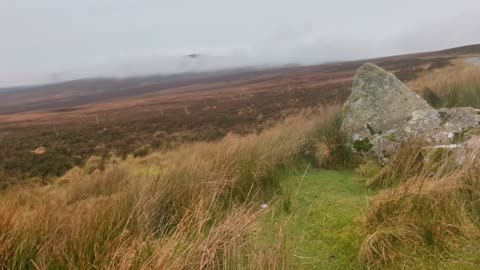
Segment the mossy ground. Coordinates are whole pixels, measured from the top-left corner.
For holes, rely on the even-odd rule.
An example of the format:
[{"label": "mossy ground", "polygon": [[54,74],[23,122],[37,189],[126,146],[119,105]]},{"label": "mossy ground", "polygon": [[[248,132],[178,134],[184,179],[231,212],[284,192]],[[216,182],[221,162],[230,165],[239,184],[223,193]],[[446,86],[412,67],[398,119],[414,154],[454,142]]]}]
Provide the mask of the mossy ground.
[{"label": "mossy ground", "polygon": [[[365,187],[364,180],[351,171],[337,171],[324,170],[308,172],[305,176],[299,175],[286,177],[283,183],[285,188],[290,192],[292,209],[286,213],[280,202],[273,205],[272,214],[264,219],[264,227],[277,228],[286,220],[285,228],[287,245],[289,251],[288,258],[290,265],[297,269],[357,269],[356,259],[362,238],[361,227],[361,218],[367,209],[368,199],[371,194]],[[272,241],[279,229],[270,229],[264,234],[265,241]]]},{"label": "mossy ground", "polygon": [[[273,242],[278,241],[280,231],[284,233],[285,252],[288,262],[288,269],[364,269],[357,261],[360,246],[365,237],[362,220],[368,208],[369,199],[377,193],[368,189],[365,184],[366,178],[351,170],[338,171],[328,170],[311,170],[307,173],[297,172],[286,175],[282,184],[290,197],[286,206],[285,199],[281,198],[270,205],[271,213],[262,220],[263,229],[260,236],[259,246],[271,246]],[[390,266],[384,269],[479,269],[480,257],[480,245],[475,243],[466,243],[454,253],[442,252],[433,250],[422,253]]]}]

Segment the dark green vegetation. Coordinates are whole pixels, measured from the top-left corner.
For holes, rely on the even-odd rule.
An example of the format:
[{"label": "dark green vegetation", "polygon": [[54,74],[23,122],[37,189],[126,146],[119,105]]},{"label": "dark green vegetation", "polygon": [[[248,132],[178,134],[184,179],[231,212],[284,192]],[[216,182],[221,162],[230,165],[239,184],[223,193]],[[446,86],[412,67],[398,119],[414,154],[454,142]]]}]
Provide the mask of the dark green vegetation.
[{"label": "dark green vegetation", "polygon": [[355,149],[360,152],[368,152],[373,146],[373,144],[367,139],[369,138],[366,138],[362,140],[358,140],[354,141],[352,145],[354,149]]},{"label": "dark green vegetation", "polygon": [[[7,178],[0,181],[4,183],[9,181],[14,182],[23,179],[33,177],[46,178],[54,176],[60,176],[73,167],[83,165],[88,158],[95,155],[107,159],[113,155],[124,158],[129,154],[136,156],[143,156],[154,150],[169,149],[183,143],[202,140],[207,141],[220,138],[225,135],[225,131],[218,129],[204,129],[194,133],[176,133],[156,132],[156,122],[139,122],[121,123],[99,127],[95,126],[59,126],[55,132],[51,127],[44,127],[28,129],[19,129],[9,130],[0,136],[0,169]],[[32,152],[37,148],[41,146],[47,149],[46,153],[39,155]],[[177,130],[183,130],[180,126]]]}]

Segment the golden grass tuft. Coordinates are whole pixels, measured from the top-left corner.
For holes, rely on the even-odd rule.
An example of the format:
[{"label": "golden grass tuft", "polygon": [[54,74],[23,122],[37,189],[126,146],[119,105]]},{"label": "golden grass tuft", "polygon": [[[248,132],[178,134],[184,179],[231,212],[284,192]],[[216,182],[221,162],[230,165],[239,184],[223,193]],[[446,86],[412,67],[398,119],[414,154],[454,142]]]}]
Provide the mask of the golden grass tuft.
[{"label": "golden grass tuft", "polygon": [[[479,197],[480,191],[478,159],[473,158],[467,163],[457,167],[443,166],[437,167],[435,171],[429,170],[429,166],[415,168],[415,172],[411,171],[402,175],[403,181],[395,180],[396,185],[381,191],[370,203],[370,209],[365,218],[366,237],[362,245],[358,258],[363,265],[374,268],[381,268],[387,264],[397,262],[426,250],[447,251],[455,247],[462,241],[476,239],[479,235]],[[450,164],[445,160],[440,160],[445,164]],[[395,177],[394,173],[389,176]]]},{"label": "golden grass tuft", "polygon": [[462,60],[458,59],[451,65],[445,68],[433,70],[424,74],[419,78],[408,83],[409,87],[421,95],[434,107],[469,107],[480,108],[480,67],[466,63]]},{"label": "golden grass tuft", "polygon": [[348,139],[348,135],[341,131],[342,117],[340,107],[331,107],[324,112],[322,119],[315,127],[309,138],[310,145],[314,148],[310,150],[315,158],[318,162],[319,167],[337,169],[352,168],[356,166],[357,164]]},{"label": "golden grass tuft", "polygon": [[420,140],[415,140],[413,141],[409,141],[403,144],[393,156],[389,158],[389,163],[381,169],[379,173],[374,176],[368,181],[367,185],[376,188],[387,188],[392,187],[406,180],[407,179],[420,173],[423,168],[423,151],[425,144]]}]

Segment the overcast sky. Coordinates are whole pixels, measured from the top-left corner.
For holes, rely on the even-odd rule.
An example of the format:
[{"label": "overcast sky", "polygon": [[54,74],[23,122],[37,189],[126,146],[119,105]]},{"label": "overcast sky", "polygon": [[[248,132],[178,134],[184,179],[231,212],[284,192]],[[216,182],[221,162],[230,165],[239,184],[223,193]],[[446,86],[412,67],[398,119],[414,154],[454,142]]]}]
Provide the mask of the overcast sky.
[{"label": "overcast sky", "polygon": [[[42,83],[94,76],[122,76],[204,70],[255,65],[274,65],[291,63],[308,64],[440,49],[474,43],[480,43],[480,0],[407,0],[397,1],[375,0],[298,0],[294,1],[268,0],[75,0],[0,0],[0,86]],[[191,59],[183,56],[192,53],[202,54],[206,57]]]}]

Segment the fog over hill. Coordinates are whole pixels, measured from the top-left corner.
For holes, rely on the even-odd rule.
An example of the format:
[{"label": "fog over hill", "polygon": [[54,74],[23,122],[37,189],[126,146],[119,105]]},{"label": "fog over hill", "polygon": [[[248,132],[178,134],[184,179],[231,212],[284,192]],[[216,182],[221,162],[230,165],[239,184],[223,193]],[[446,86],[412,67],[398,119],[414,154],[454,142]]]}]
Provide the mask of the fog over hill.
[{"label": "fog over hill", "polygon": [[[291,2],[267,1],[239,1],[234,3],[217,0],[168,2],[148,0],[140,3],[130,0],[83,1],[69,2],[58,0],[46,0],[41,2],[0,0],[0,31],[5,42],[0,42],[0,87],[57,82],[88,77],[117,77],[203,71],[261,65],[309,64],[367,58],[435,50],[480,42],[480,29],[476,11],[480,6],[480,2],[473,0],[447,1],[430,0],[420,1],[407,0],[394,5],[390,2],[378,0],[360,1],[319,1],[307,0]],[[195,54],[200,57],[184,57]]]}]

